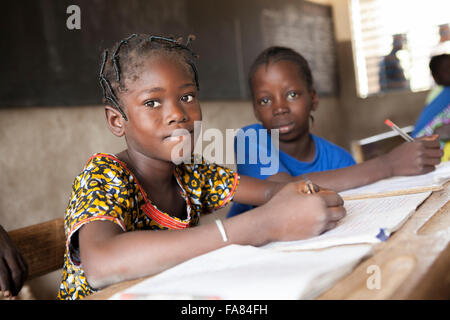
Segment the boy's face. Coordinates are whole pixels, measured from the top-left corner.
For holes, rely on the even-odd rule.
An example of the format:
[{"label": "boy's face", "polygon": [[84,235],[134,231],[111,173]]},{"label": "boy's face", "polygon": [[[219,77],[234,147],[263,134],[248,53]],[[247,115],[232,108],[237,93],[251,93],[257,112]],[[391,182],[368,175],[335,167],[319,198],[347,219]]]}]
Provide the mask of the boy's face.
[{"label": "boy's face", "polygon": [[[182,139],[191,143],[191,153],[194,147],[194,121],[201,121],[202,116],[195,82],[192,75],[184,65],[174,59],[160,55],[146,59],[140,70],[139,79],[127,85],[127,91],[120,94],[120,99],[125,108],[128,121],[123,121],[124,131],[128,147],[148,157],[165,161],[172,161],[171,151],[175,146],[179,146]],[[177,136],[173,132],[177,129],[189,130],[190,136]]]},{"label": "boy's face", "polygon": [[280,141],[286,142],[295,140],[301,137],[309,131],[309,116],[311,111],[317,108],[318,101],[317,96],[314,90],[309,90],[305,81],[300,75],[299,66],[291,61],[283,61],[272,62],[267,66],[262,64],[256,71],[253,78],[253,103],[255,115],[266,129],[279,129],[279,135]]}]

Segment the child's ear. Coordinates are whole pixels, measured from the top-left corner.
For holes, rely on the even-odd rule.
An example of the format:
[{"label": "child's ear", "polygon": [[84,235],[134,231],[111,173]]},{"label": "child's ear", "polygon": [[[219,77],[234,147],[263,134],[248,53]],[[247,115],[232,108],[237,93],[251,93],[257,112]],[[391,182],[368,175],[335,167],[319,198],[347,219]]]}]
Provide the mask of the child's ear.
[{"label": "child's ear", "polygon": [[315,89],[312,89],[311,92],[312,102],[312,106],[311,111],[316,111],[318,108],[319,101],[317,93]]},{"label": "child's ear", "polygon": [[125,133],[124,119],[120,112],[114,108],[110,106],[106,105],[105,108],[105,114],[108,127],[113,134],[118,137],[122,137]]}]

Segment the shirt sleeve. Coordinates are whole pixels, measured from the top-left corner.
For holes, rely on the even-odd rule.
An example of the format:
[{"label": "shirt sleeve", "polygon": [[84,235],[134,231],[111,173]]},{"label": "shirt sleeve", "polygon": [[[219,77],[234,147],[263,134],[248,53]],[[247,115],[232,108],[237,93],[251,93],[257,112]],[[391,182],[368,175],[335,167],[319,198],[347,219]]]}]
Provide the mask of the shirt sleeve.
[{"label": "shirt sleeve", "polygon": [[341,154],[339,158],[339,161],[338,168],[344,168],[346,167],[355,165],[356,163],[354,159],[350,153],[344,150]]},{"label": "shirt sleeve", "polygon": [[327,166],[323,167],[321,171],[328,170],[338,169],[343,168],[357,164],[354,159],[350,153],[345,149],[326,140],[322,138],[322,144],[321,148],[323,148],[323,158],[326,159]]},{"label": "shirt sleeve", "polygon": [[66,244],[71,262],[76,265],[80,265],[79,247],[78,240],[78,230],[84,225],[93,221],[110,221],[116,224],[124,231],[126,231],[124,220],[125,215],[128,210],[129,201],[122,197],[124,191],[121,180],[116,177],[114,183],[111,183],[111,173],[103,168],[96,168],[91,171],[86,171],[74,181],[72,196],[66,212],[65,225],[67,240]]},{"label": "shirt sleeve", "polygon": [[232,200],[239,183],[239,176],[231,169],[214,164],[203,164],[201,170],[201,177],[203,181],[202,186],[201,201],[204,212],[211,212],[223,207]]}]

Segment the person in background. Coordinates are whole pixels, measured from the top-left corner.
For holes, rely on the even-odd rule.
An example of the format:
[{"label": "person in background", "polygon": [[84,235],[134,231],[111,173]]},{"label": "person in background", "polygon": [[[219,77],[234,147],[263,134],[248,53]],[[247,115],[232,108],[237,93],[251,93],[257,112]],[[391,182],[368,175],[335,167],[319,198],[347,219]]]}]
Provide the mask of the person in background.
[{"label": "person in background", "polygon": [[[435,56],[443,54],[450,54],[450,24],[444,24],[439,26],[439,33],[440,39],[438,43],[431,51],[430,56],[430,60]],[[432,87],[425,101],[425,105],[428,105],[432,101],[440,94],[443,89],[443,86],[438,84],[434,80],[431,76]]]},{"label": "person in background", "polygon": [[450,24],[441,24],[443,25],[439,25],[439,38],[440,36],[439,42],[431,51],[431,56],[434,56],[444,54],[450,54]]},{"label": "person in background", "polygon": [[[310,132],[312,113],[318,108],[319,98],[314,88],[313,77],[307,60],[299,53],[289,48],[281,47],[270,47],[260,53],[251,66],[248,78],[255,116],[261,123],[253,124],[245,127],[236,134],[235,149],[238,173],[260,179],[272,181],[296,181],[306,174],[315,184],[337,191],[341,191],[365,185],[386,178],[395,176],[424,174],[435,169],[435,165],[439,164],[442,153],[436,136],[404,143],[385,154],[373,159],[357,164],[346,150]],[[279,129],[279,164],[277,172],[268,175],[262,172],[269,166],[259,157],[252,162],[250,146],[257,148],[255,154],[261,154],[261,150],[273,151],[277,147],[272,144],[270,133],[272,129]],[[236,201],[231,208],[227,217],[235,216],[254,207]],[[248,131],[264,133],[260,138],[258,134],[256,140],[245,144],[245,149],[239,146],[239,141],[248,136]]]},{"label": "person in background", "polygon": [[442,87],[442,89],[436,97],[425,106],[417,120],[411,136],[416,138],[426,136],[430,136],[434,134],[438,134],[440,143],[443,150],[444,154],[441,160],[447,162],[450,158],[450,54],[442,54],[431,58],[429,65],[431,73],[436,84]]},{"label": "person in background", "polygon": [[386,91],[400,89],[409,89],[410,85],[407,77],[405,74],[409,64],[409,56],[405,48],[407,42],[405,34],[395,34],[393,37],[392,49],[390,53],[382,58],[379,68],[379,82],[381,91]]}]

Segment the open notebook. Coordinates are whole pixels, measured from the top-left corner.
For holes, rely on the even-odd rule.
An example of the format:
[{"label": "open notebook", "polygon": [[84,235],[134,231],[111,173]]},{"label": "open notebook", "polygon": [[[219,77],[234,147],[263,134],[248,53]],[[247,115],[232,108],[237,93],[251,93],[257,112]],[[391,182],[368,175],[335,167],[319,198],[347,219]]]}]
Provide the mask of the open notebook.
[{"label": "open notebook", "polygon": [[[305,250],[325,248],[340,245],[362,243],[375,243],[387,240],[390,234],[400,228],[421,203],[430,195],[433,188],[440,189],[450,178],[450,162],[444,162],[437,166],[435,171],[423,175],[403,177],[397,177],[381,180],[372,184],[340,193],[342,197],[354,198],[360,200],[345,200],[344,205],[347,211],[347,216],[340,221],[337,227],[319,236],[304,240],[269,243],[265,248],[287,251],[292,250]],[[442,199],[442,205],[450,199]]]},{"label": "open notebook", "polygon": [[337,227],[318,236],[304,240],[276,242],[270,243],[262,248],[266,248],[286,251],[293,250],[304,250],[319,249],[328,247],[348,244],[367,243],[375,243],[387,240],[390,234],[398,229],[416,209],[432,192],[389,197],[345,201],[343,206],[347,209],[347,214],[343,219],[339,221]]},{"label": "open notebook", "polygon": [[114,295],[111,299],[243,299],[310,299],[315,298],[352,270],[362,259],[371,255],[373,251],[369,245],[363,245],[347,246],[317,251],[299,252],[280,252],[262,249],[250,246],[230,245],[189,260]]},{"label": "open notebook", "polygon": [[352,200],[370,198],[418,193],[430,191],[435,191],[441,189],[444,184],[448,181],[450,181],[450,161],[446,162],[443,162],[437,166],[435,170],[427,174],[414,176],[405,176],[393,177],[388,179],[384,179],[369,185],[345,191],[340,193],[344,200]]}]

